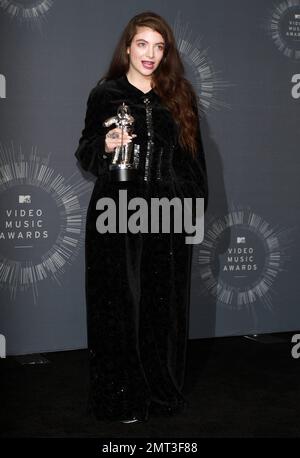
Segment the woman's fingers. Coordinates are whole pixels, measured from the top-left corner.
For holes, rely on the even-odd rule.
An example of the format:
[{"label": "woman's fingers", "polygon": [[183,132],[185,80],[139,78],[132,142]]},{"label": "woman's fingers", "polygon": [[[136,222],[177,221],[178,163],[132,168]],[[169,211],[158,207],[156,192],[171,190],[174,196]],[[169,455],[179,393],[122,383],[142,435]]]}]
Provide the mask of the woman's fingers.
[{"label": "woman's fingers", "polygon": [[105,151],[108,152],[112,152],[118,147],[129,144],[136,135],[137,134],[133,134],[131,135],[127,133],[129,132],[123,131],[123,133],[121,128],[114,128],[109,131],[106,135],[105,142]]}]

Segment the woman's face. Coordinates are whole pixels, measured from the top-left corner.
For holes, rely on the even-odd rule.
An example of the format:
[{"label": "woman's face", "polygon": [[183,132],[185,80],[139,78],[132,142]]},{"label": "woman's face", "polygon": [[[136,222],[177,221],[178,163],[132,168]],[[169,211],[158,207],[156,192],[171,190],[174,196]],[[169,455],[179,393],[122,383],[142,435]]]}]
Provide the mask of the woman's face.
[{"label": "woman's face", "polygon": [[148,27],[138,27],[136,35],[133,38],[130,47],[126,48],[129,55],[130,61],[129,73],[137,73],[141,76],[149,77],[154,72],[159,65],[164,53],[165,44],[162,35],[158,32]]}]

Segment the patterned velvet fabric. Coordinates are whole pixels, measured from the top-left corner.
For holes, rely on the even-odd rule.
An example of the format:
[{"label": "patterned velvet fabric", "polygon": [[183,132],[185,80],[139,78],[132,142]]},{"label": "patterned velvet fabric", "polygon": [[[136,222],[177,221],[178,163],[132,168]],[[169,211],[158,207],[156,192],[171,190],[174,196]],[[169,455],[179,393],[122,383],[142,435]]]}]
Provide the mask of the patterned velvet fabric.
[{"label": "patterned velvet fabric", "polygon": [[[173,415],[183,410],[187,404],[182,392],[184,381],[189,315],[189,301],[192,245],[185,243],[185,233],[164,233],[98,233],[95,222],[101,211],[95,209],[97,201],[102,197],[114,198],[118,215],[119,191],[126,190],[128,202],[132,197],[143,197],[150,204],[151,197],[204,197],[206,209],[208,193],[205,162],[200,133],[198,128],[198,155],[195,159],[178,145],[178,131],[170,113],[162,104],[159,97],[153,89],[145,94],[130,83],[125,75],[115,80],[107,81],[94,87],[89,94],[84,128],[75,154],[82,168],[97,176],[87,213],[86,230],[86,292],[88,345],[90,357],[90,388],[88,409],[100,420],[121,420],[135,417],[145,422],[151,414]],[[113,182],[110,178],[109,166],[112,156],[104,151],[104,138],[109,128],[103,127],[103,121],[117,113],[117,108],[124,102],[128,105],[135,120],[134,131],[137,136],[134,141],[139,147],[139,180],[130,182]]]}]

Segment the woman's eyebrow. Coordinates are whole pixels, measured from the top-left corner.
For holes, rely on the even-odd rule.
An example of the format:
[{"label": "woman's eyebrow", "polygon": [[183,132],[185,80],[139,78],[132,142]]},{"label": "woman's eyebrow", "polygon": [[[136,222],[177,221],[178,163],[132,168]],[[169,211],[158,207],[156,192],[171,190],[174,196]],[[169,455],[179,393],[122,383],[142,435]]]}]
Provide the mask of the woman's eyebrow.
[{"label": "woman's eyebrow", "polygon": [[[136,41],[143,41],[147,43],[148,43],[148,41],[144,39],[136,39]],[[161,42],[157,43],[154,44],[160,44],[164,45],[164,42]]]}]

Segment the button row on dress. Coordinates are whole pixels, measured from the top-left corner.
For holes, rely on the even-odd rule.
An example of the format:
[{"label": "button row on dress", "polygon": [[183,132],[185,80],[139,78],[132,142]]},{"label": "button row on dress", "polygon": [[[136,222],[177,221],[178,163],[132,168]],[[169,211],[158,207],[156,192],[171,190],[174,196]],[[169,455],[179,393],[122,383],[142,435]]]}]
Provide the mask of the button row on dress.
[{"label": "button row on dress", "polygon": [[145,166],[144,181],[148,181],[149,177],[149,172],[150,162],[152,158],[153,140],[152,116],[152,109],[150,105],[150,101],[148,98],[144,98],[145,107],[146,111],[146,115],[147,135],[148,139],[147,146],[147,150],[145,162]]}]

